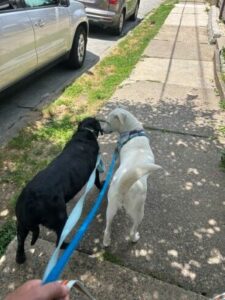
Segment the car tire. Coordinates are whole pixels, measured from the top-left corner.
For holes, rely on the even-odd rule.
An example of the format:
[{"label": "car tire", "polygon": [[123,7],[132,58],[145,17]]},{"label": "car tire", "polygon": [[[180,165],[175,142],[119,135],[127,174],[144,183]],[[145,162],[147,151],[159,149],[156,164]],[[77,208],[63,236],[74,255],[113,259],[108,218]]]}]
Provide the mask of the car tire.
[{"label": "car tire", "polygon": [[125,19],[125,11],[123,10],[120,15],[118,21],[116,25],[113,29],[113,34],[117,36],[120,36],[122,33],[124,27]]},{"label": "car tire", "polygon": [[137,2],[134,12],[131,16],[130,19],[132,21],[136,21],[137,19],[139,7],[139,2]]},{"label": "car tire", "polygon": [[67,63],[68,67],[75,69],[82,67],[83,64],[85,59],[86,53],[87,37],[87,33],[84,27],[83,26],[79,26],[75,34],[72,46]]}]

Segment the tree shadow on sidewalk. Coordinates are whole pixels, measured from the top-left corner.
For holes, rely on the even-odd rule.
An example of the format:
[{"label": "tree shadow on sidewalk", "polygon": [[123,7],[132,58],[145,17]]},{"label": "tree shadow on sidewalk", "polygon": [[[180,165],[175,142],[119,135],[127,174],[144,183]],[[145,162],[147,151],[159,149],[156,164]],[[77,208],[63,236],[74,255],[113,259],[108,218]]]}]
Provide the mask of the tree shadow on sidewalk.
[{"label": "tree shadow on sidewalk", "polygon": [[[127,240],[131,223],[122,210],[116,217],[113,223],[112,244],[108,251],[120,260],[121,264],[132,269],[152,276],[159,279],[208,296],[222,292],[224,288],[225,256],[225,224],[224,220],[225,198],[225,174],[219,169],[220,159],[220,150],[222,146],[215,137],[215,130],[209,121],[218,115],[218,111],[208,110],[203,111],[195,110],[196,106],[188,97],[184,105],[162,101],[157,104],[144,104],[140,101],[132,104],[124,99],[120,102],[144,123],[157,163],[164,168],[164,172],[153,173],[149,178],[148,185],[148,195],[146,203],[144,219],[140,227],[141,239],[137,244],[132,244]],[[82,242],[80,248],[88,253],[97,253],[102,250],[102,239],[105,222],[106,202],[98,217]],[[101,143],[104,160],[109,163],[111,153],[115,146],[116,137],[112,142],[110,135],[104,137]],[[110,110],[116,106],[115,102],[111,102],[104,109],[101,115],[106,116]],[[86,209],[90,208],[91,201]]]}]

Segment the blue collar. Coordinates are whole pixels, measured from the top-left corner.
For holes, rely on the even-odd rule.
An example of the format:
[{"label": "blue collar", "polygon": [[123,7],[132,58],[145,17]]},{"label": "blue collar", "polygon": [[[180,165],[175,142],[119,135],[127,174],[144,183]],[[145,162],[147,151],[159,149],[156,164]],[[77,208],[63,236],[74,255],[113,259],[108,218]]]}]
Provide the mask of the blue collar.
[{"label": "blue collar", "polygon": [[127,132],[122,133],[120,136],[120,138],[117,143],[117,151],[120,152],[121,148],[128,142],[132,139],[139,136],[146,136],[146,134],[144,130],[142,129],[140,130],[134,130]]}]

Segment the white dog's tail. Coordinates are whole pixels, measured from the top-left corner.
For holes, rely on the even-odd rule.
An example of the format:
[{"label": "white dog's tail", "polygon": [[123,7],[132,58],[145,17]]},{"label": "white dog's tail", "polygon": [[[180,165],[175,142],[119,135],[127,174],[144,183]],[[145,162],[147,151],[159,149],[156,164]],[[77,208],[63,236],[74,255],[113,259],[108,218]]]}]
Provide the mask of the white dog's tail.
[{"label": "white dog's tail", "polygon": [[135,166],[135,164],[130,168],[129,168],[123,172],[121,178],[118,178],[118,189],[120,193],[125,194],[131,187],[134,183],[142,177],[148,175],[157,170],[162,169],[162,167],[153,163],[150,163],[146,164],[146,162],[142,165],[138,164],[138,166]]}]

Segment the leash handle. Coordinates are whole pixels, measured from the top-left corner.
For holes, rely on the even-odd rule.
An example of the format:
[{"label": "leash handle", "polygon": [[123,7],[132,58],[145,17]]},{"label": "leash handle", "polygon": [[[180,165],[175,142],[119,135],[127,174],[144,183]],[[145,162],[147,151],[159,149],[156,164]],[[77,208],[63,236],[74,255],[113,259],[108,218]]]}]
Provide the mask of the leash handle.
[{"label": "leash handle", "polygon": [[104,196],[108,187],[113,174],[114,169],[115,165],[118,155],[116,151],[115,151],[113,155],[112,160],[105,182],[101,191],[97,198],[97,199],[91,210],[88,215],[85,219],[83,223],[80,227],[70,243],[63,253],[60,257],[58,261],[53,267],[47,276],[45,276],[43,280],[43,284],[44,284],[58,280],[67,264],[71,256],[76,249],[80,241],[87,230],[90,224],[97,213],[98,210],[102,202]]},{"label": "leash handle", "polygon": [[91,300],[96,300],[88,290],[80,281],[76,280],[69,280],[71,281],[65,280],[61,280],[63,281],[59,281],[60,284],[66,286],[68,287],[66,288],[72,289],[70,288],[74,287],[80,291],[84,294]]}]

